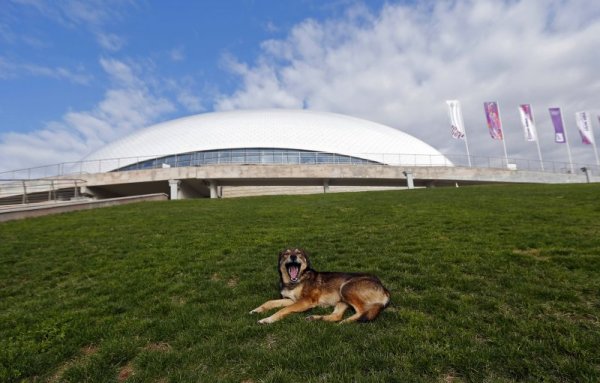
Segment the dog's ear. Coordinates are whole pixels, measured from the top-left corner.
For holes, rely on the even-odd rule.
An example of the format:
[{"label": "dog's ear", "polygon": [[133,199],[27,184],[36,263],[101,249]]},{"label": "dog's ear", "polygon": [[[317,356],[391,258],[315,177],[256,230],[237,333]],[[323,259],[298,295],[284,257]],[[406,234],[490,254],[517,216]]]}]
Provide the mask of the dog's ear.
[{"label": "dog's ear", "polygon": [[304,249],[300,248],[301,249],[298,249],[304,257],[306,261],[307,267],[307,269],[312,269],[311,262],[308,254]]}]

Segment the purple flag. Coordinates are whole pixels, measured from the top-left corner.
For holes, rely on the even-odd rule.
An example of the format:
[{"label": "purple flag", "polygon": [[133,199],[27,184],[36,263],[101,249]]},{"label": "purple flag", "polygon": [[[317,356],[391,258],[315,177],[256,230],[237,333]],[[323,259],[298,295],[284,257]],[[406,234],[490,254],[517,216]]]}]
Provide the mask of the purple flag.
[{"label": "purple flag", "polygon": [[556,107],[557,108],[549,108],[549,111],[554,128],[555,132],[555,143],[566,143],[566,138],[563,123],[561,112],[560,108]]},{"label": "purple flag", "polygon": [[503,140],[503,134],[501,120],[500,122],[499,110],[497,102],[484,102],[484,108],[486,115],[487,123],[490,134],[493,139],[498,140]]}]

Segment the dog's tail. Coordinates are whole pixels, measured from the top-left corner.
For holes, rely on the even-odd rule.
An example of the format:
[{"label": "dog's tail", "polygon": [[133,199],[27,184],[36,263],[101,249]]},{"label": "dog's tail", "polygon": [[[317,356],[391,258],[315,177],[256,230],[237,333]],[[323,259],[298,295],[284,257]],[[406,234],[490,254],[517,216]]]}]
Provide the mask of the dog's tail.
[{"label": "dog's tail", "polygon": [[386,288],[382,286],[383,290],[384,296],[383,302],[372,303],[365,311],[360,317],[357,321],[362,322],[372,321],[378,317],[382,310],[388,307],[391,301],[389,292]]},{"label": "dog's tail", "polygon": [[383,307],[384,309],[388,307],[390,305],[391,301],[391,295],[389,291],[384,287],[383,286],[385,297],[386,295],[386,302],[385,302]]}]

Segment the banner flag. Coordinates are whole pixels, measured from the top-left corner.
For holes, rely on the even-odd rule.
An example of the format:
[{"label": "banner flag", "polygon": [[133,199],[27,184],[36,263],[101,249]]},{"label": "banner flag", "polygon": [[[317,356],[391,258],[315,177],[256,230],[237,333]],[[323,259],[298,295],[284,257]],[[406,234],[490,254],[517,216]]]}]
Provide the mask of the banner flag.
[{"label": "banner flag", "polygon": [[560,108],[556,107],[557,108],[549,108],[549,111],[554,128],[555,132],[555,143],[566,143],[566,137]]},{"label": "banner flag", "polygon": [[532,110],[530,104],[523,104],[519,106],[519,110],[522,124],[524,131],[526,141],[537,141],[537,133],[536,128],[534,122]]},{"label": "banner flag", "polygon": [[457,100],[446,100],[448,107],[449,114],[451,126],[451,134],[454,139],[464,139],[465,135],[465,129],[460,106],[460,102]]},{"label": "banner flag", "polygon": [[499,114],[499,110],[497,102],[484,102],[484,108],[486,115],[487,123],[490,134],[493,139],[498,140],[503,140],[503,134],[502,127]]},{"label": "banner flag", "polygon": [[582,140],[582,144],[590,145],[595,144],[594,136],[592,131],[592,127],[591,120],[589,113],[584,111],[580,111],[575,113],[576,121]]}]

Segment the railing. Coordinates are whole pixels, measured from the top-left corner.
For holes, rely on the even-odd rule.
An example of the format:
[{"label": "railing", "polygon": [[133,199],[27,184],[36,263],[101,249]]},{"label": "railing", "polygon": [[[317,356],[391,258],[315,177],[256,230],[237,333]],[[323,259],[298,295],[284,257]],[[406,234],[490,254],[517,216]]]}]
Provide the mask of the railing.
[{"label": "railing", "polygon": [[[387,164],[397,166],[432,166],[485,168],[554,173],[600,175],[600,167],[592,164],[574,163],[555,161],[544,161],[514,158],[476,156],[456,155],[433,155],[382,153],[359,153],[347,155],[341,155],[319,152],[298,152],[298,157],[290,156],[289,151],[278,153],[272,151],[264,155],[255,152],[243,155],[216,156],[202,162],[195,161],[187,155],[166,156],[144,156],[116,158],[62,163],[4,172],[0,173],[0,179],[25,180],[45,179],[51,177],[78,176],[76,175],[106,172],[127,167],[127,170],[138,170],[168,167],[217,165],[222,164],[261,164],[265,165],[292,164],[310,165],[333,164],[362,166],[367,165]],[[354,157],[358,159],[366,158],[367,161],[356,161],[350,157]]]},{"label": "railing", "polygon": [[0,205],[10,205],[54,202],[71,200],[80,196],[80,188],[86,184],[86,181],[79,179],[50,179],[0,179]]},{"label": "railing", "polygon": [[560,161],[543,161],[527,159],[511,158],[498,157],[474,156],[470,156],[470,160],[471,165],[469,165],[469,157],[465,155],[447,155],[446,157],[456,166],[479,168],[502,169],[531,171],[548,173],[569,174],[584,174],[586,171],[589,174],[600,175],[600,166],[594,164],[584,163],[572,163]]}]

